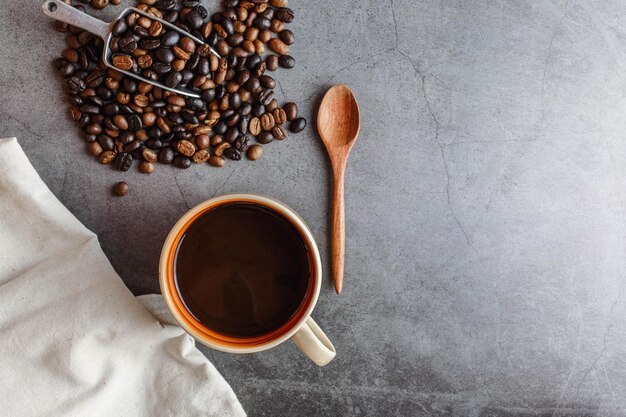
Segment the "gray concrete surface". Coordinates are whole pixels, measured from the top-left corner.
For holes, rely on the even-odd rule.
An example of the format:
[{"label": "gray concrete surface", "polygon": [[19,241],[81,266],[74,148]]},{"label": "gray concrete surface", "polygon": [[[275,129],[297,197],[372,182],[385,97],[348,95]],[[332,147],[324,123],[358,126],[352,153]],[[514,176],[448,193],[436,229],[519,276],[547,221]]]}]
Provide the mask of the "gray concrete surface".
[{"label": "gray concrete surface", "polygon": [[[232,385],[251,416],[443,416],[626,415],[626,304],[624,297],[626,246],[626,3],[615,0],[484,0],[294,1],[297,70],[280,73],[280,95],[300,103],[303,114],[312,114],[321,94],[331,83],[344,82],[354,89],[362,110],[362,132],[347,172],[347,246],[345,294],[336,297],[327,278],[314,316],[333,340],[339,355],[325,369],[312,365],[290,342],[263,354],[237,356],[204,350]],[[328,257],[329,165],[314,129],[268,148],[259,163],[240,162],[219,170],[205,166],[183,171],[162,168],[148,178],[133,171],[121,175],[99,165],[87,154],[66,112],[60,81],[48,63],[63,49],[62,37],[39,12],[39,1],[4,2],[0,10],[0,136],[16,136],[46,183],[77,217],[98,234],[106,254],[129,287],[137,294],[158,291],[156,265],[162,241],[171,225],[187,208],[217,194],[247,190],[275,196],[295,208],[310,224],[326,261]],[[131,192],[124,200],[109,197],[109,186],[122,178],[130,182]]]}]

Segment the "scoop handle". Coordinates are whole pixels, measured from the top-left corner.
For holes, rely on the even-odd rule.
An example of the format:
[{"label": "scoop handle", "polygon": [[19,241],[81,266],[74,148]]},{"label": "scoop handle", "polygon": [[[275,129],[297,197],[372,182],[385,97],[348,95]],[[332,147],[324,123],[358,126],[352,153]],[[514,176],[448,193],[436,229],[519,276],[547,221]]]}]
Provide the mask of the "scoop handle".
[{"label": "scoop handle", "polygon": [[47,16],[71,25],[78,27],[98,36],[106,41],[107,38],[110,33],[110,23],[99,20],[67,4],[60,0],[46,0],[42,5],[43,11]]}]

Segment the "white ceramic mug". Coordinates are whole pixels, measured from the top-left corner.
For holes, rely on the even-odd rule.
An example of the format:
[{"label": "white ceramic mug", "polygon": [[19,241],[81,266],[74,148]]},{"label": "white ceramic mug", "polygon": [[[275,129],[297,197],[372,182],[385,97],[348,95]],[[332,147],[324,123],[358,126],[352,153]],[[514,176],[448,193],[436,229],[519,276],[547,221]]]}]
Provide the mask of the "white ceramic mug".
[{"label": "white ceramic mug", "polygon": [[[290,208],[283,203],[271,198],[252,194],[230,194],[208,200],[191,209],[175,224],[165,241],[160,258],[159,273],[161,291],[172,314],[183,329],[204,345],[217,350],[233,353],[250,353],[263,351],[274,347],[290,338],[306,355],[318,365],[322,366],[327,364],[335,357],[336,351],[328,338],[311,317],[320,292],[322,276],[321,260],[318,249],[312,234],[302,219]],[[252,338],[241,338],[223,335],[209,328],[194,317],[186,308],[177,289],[174,274],[174,263],[178,246],[182,237],[189,226],[201,215],[219,206],[230,203],[253,203],[271,209],[286,219],[296,228],[306,245],[309,255],[311,271],[307,293],[303,302],[289,321],[270,333]]]}]

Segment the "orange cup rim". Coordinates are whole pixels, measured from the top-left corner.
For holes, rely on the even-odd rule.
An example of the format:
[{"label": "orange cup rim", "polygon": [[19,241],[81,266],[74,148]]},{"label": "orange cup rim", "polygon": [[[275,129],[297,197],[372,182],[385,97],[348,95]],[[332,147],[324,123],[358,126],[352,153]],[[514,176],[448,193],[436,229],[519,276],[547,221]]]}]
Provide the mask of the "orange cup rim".
[{"label": "orange cup rim", "polygon": [[[233,353],[247,353],[258,352],[269,349],[283,342],[293,336],[309,317],[317,302],[321,287],[321,259],[317,245],[311,232],[303,220],[299,217],[295,211],[285,204],[271,197],[255,194],[238,193],[225,195],[207,200],[192,208],[180,218],[172,228],[167,237],[162,248],[159,266],[159,280],[161,291],[168,307],[174,318],[184,330],[204,345],[221,351]],[[201,323],[187,310],[178,293],[174,277],[173,264],[176,253],[176,249],[184,232],[193,221],[205,212],[225,204],[244,202],[259,204],[275,211],[287,219],[299,232],[305,241],[311,262],[311,277],[305,300],[290,320],[280,327],[269,333],[251,338],[238,338],[224,335],[214,331]]]}]

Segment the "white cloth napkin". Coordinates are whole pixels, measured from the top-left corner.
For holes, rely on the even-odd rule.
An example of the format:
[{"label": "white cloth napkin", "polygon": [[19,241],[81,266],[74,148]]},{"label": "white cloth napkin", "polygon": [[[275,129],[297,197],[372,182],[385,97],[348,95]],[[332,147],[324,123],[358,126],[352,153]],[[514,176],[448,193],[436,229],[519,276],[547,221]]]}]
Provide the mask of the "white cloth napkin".
[{"label": "white cloth napkin", "polygon": [[150,417],[169,416],[245,416],[244,412],[232,390],[215,368],[196,348],[193,339],[177,326],[160,324],[127,289],[102,252],[96,236],[82,225],[52,194],[37,174],[15,139],[0,139],[0,416]]}]

